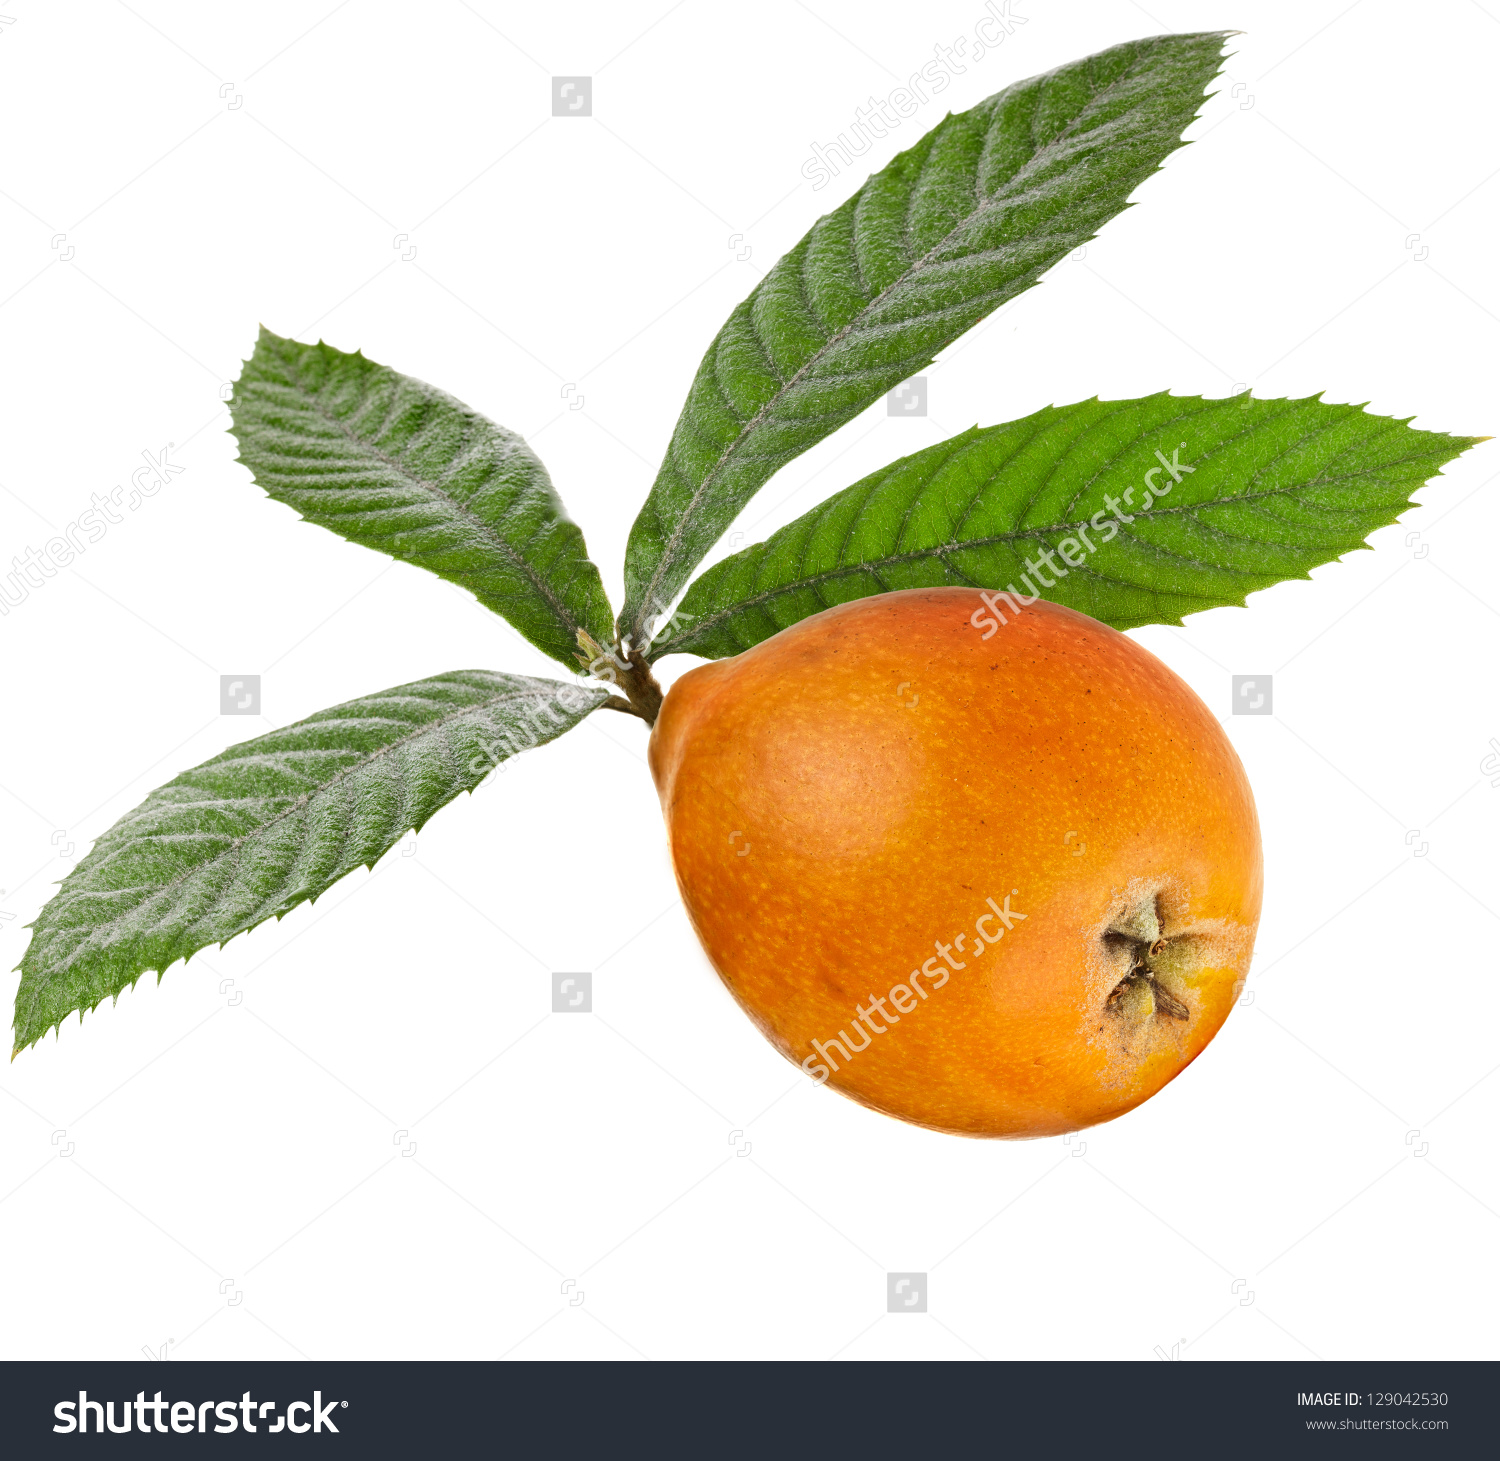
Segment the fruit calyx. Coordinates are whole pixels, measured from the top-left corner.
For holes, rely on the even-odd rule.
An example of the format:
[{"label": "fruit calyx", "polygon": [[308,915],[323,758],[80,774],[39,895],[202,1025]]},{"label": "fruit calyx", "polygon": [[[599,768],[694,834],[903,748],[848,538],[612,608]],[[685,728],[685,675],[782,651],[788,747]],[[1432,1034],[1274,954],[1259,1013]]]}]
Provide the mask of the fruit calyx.
[{"label": "fruit calyx", "polygon": [[1175,948],[1182,941],[1167,936],[1162,929],[1163,920],[1159,901],[1154,897],[1143,900],[1114,919],[1102,935],[1106,950],[1117,967],[1124,966],[1125,972],[1106,998],[1105,1009],[1137,1026],[1159,1015],[1173,1020],[1188,1021],[1192,1013],[1172,986],[1178,982],[1166,969],[1177,961],[1169,956],[1187,951]]}]

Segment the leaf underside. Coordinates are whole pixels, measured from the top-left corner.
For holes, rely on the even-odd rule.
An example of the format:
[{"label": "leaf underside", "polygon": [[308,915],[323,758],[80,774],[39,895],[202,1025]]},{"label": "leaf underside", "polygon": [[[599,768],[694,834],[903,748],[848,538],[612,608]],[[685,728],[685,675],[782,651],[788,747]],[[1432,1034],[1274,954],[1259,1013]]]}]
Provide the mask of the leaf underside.
[{"label": "leaf underside", "polygon": [[[679,609],[684,629],[656,648],[656,653],[688,652],[713,659],[738,653],[801,619],[837,604],[892,590],[951,584],[1037,593],[1123,630],[1150,623],[1177,624],[1185,614],[1244,602],[1246,596],[1363,546],[1370,532],[1395,521],[1419,486],[1476,440],[1415,429],[1401,421],[1318,399],[1205,399],[1164,393],[1137,400],[1084,402],[1045,409],[1013,423],[966,432],[874,472],[768,538],[713,566],[692,584]],[[1037,555],[1051,549],[1055,568]]]},{"label": "leaf underside", "polygon": [[1136,40],[1015,85],[964,113],[950,116],[815,225],[732,314],[699,367],[655,483],[630,535],[625,572],[626,603],[616,627],[639,648],[696,566],[755,492],[781,467],[851,419],[1096,233],[1177,146],[1218,69],[1224,32]]},{"label": "leaf underside", "polygon": [[76,1010],[81,1013],[118,994],[147,970],[159,970],[317,897],[349,871],[373,864],[401,838],[461,792],[474,790],[494,766],[519,750],[555,739],[609,698],[603,689],[482,671],[459,671],[404,685],[333,707],[291,726],[235,746],[161,787],[101,836],[40,913],[23,960],[15,1014],[15,1051],[26,1048]]},{"label": "leaf underside", "polygon": [[419,380],[322,343],[306,345],[263,331],[235,386],[231,408],[241,458],[267,493],[323,528],[458,583],[552,657],[574,670],[579,629],[607,643],[613,618],[597,567],[588,559],[582,532],[567,516],[544,467],[522,438]]}]

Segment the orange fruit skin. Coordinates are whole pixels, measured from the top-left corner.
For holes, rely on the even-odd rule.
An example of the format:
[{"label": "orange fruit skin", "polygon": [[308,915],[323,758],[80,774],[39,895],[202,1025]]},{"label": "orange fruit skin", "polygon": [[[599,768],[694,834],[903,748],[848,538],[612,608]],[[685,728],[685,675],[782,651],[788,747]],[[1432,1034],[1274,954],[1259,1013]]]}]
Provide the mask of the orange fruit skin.
[{"label": "orange fruit skin", "polygon": [[[1056,1136],[1120,1115],[1146,1100],[1197,1057],[1225,1020],[1243,987],[1262,901],[1259,823],[1244,769],[1218,722],[1192,690],[1141,645],[1085,615],[1039,600],[983,634],[978,590],[936,587],[868,597],[809,617],[738,656],[691,669],[670,689],[650,739],[649,760],[663,805],[676,876],[690,918],[715,971],[769,1040],[790,1060],[864,1105],[927,1127],[976,1137]],[[1123,973],[1144,947],[1105,932],[1142,913],[1171,953],[1176,1004],[1111,1005]]]}]

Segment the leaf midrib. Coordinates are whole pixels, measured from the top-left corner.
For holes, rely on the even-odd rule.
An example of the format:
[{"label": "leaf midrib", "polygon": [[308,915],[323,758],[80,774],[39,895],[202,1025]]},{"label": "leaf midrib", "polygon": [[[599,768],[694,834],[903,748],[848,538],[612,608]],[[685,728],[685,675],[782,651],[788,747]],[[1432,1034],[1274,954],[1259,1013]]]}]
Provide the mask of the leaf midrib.
[{"label": "leaf midrib", "polygon": [[[813,587],[861,572],[877,573],[883,569],[961,551],[1074,531],[1081,525],[1091,525],[1091,514],[1076,520],[936,545],[847,564],[786,582],[742,600],[699,621],[685,640],[694,638],[742,612],[786,594]],[[1211,508],[1236,505],[1337,484],[1349,477],[1318,477],[1305,482],[1191,504],[1185,504],[1131,514],[1131,520],[1166,518],[1169,514],[1190,513]]]},{"label": "leaf midrib", "polygon": [[[136,891],[143,887],[152,888],[152,896],[166,893],[220,859],[234,855],[246,840],[256,837],[294,813],[304,809],[314,798],[335,787],[347,777],[367,768],[422,734],[441,729],[465,715],[495,708],[505,702],[541,698],[537,692],[507,691],[470,706],[459,708],[407,733],[358,762],[337,772],[329,781],[295,799],[286,807],[250,831],[232,839],[225,848],[169,881],[153,887],[149,884],[135,884],[116,889],[78,889],[80,893],[126,893]],[[52,971],[64,972],[81,951],[90,945],[100,930],[94,927]],[[190,808],[194,803],[172,803],[173,808]],[[141,905],[137,904],[118,918],[127,917]]]},{"label": "leaf midrib", "polygon": [[[643,629],[643,614],[655,597],[660,583],[704,492],[715,484],[745,438],[759,426],[772,410],[819,359],[841,342],[880,301],[929,265],[929,261],[974,219],[1001,200],[1012,201],[1013,195],[998,191],[982,201],[925,254],[863,306],[857,315],[819,347],[754,415],[727,446],[690,497],[643,592],[641,607],[629,627],[632,638]],[[1093,109],[1101,93],[1091,85],[1089,103],[1049,143],[1030,152],[1023,169],[1030,169],[1039,157],[1070,137]],[[1111,88],[1121,85],[1134,74],[1142,58],[1138,55],[1112,83]],[[976,198],[979,174],[976,168]]]},{"label": "leaf midrib", "polygon": [[[538,591],[573,639],[583,626],[577,623],[545,578],[536,572],[524,557],[501,536],[498,531],[470,508],[437,485],[420,476],[376,445],[360,437],[338,417],[326,408],[319,392],[309,390],[299,375],[295,361],[287,361],[287,370],[296,387],[311,404],[316,413],[339,431],[351,442],[367,451],[415,486],[447,505],[458,515],[470,523],[510,561],[516,566]],[[399,392],[402,383],[398,381],[395,388]],[[465,406],[464,411],[472,416]]]}]

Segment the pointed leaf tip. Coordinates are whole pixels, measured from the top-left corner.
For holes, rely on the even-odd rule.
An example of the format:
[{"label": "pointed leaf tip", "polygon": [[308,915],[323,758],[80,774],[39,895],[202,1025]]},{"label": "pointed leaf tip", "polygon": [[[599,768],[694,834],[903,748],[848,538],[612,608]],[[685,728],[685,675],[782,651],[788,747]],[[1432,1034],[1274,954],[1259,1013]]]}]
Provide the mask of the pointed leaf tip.
[{"label": "pointed leaf tip", "polygon": [[1179,397],[1161,393],[1133,401],[1085,401],[951,439],[878,470],[771,536],[712,567],[690,586],[677,612],[686,628],[658,644],[653,654],[684,652],[715,658],[736,654],[810,614],[858,598],[897,589],[954,585],[1045,596],[1124,630],[1149,623],[1179,623],[1183,614],[1244,603],[1246,596],[1366,546],[1368,534],[1399,519],[1415,491],[1473,440],[1418,430],[1356,407],[1320,400]]},{"label": "pointed leaf tip", "polygon": [[[341,704],[296,724],[230,748],[157,790],[94,843],[35,921],[16,996],[13,1057],[76,1010],[79,1016],[133,985],[148,969],[161,975],[176,961],[233,938],[316,897],[354,868],[372,864],[402,838],[413,816],[427,818],[512,755],[560,736],[609,698],[605,689],[482,671],[457,671]],[[170,841],[177,849],[168,861],[159,852]]]},{"label": "pointed leaf tip", "polygon": [[240,459],[266,493],[309,520],[354,542],[431,571],[470,592],[487,608],[503,616],[534,644],[570,667],[574,634],[582,626],[607,636],[613,618],[597,567],[588,558],[581,529],[568,517],[544,467],[522,438],[439,390],[323,341],[307,346],[264,330],[234,387],[231,410]]},{"label": "pointed leaf tip", "polygon": [[1220,69],[1225,31],[1136,40],[1018,83],[966,112],[952,115],[873,177],[845,204],[818,221],[733,313],[710,346],[699,368],[651,492],[630,533],[626,566],[626,602],[616,627],[620,635],[642,644],[712,545],[772,474],[928,365],[935,355],[1097,233],[1182,142],[1182,132],[1204,104],[1206,85]]}]

